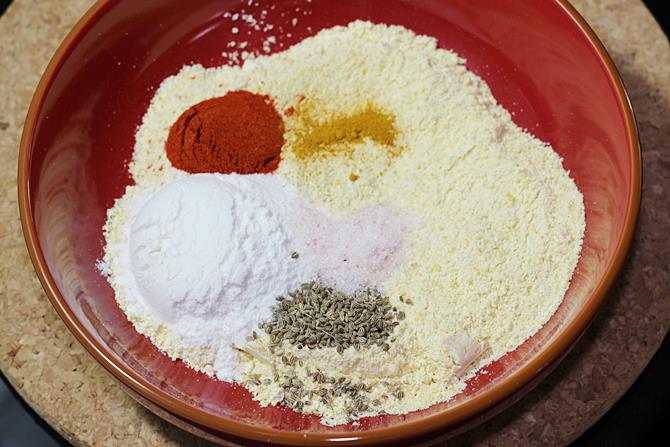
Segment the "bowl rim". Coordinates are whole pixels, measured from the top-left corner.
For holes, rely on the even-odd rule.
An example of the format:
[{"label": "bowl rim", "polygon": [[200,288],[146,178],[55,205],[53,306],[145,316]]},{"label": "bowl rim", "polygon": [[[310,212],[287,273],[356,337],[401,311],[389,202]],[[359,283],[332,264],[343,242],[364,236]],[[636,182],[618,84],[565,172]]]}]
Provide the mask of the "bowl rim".
[{"label": "bowl rim", "polygon": [[39,82],[29,107],[20,144],[18,163],[18,193],[20,217],[24,237],[33,266],[49,300],[70,331],[86,349],[112,376],[137,393],[177,416],[213,430],[252,440],[305,446],[338,444],[347,445],[378,444],[443,431],[482,414],[524,389],[537,375],[566,353],[588,326],[607,295],[627,256],[635,230],[641,200],[641,155],[638,130],[632,106],[619,72],[603,44],[586,21],[567,0],[553,0],[568,16],[586,38],[602,64],[610,81],[615,88],[617,100],[624,114],[630,159],[631,183],[623,231],[611,260],[603,276],[581,309],[559,334],[530,359],[498,384],[455,406],[414,421],[403,422],[393,426],[362,431],[347,431],[328,433],[301,432],[259,427],[213,415],[185,403],[150,383],[135,371],[117,363],[112,353],[93,338],[68,305],[59,290],[49,270],[38,240],[31,203],[29,186],[32,146],[38,115],[53,78],[90,23],[109,6],[120,0],[97,0],[68,33],[50,61]]}]

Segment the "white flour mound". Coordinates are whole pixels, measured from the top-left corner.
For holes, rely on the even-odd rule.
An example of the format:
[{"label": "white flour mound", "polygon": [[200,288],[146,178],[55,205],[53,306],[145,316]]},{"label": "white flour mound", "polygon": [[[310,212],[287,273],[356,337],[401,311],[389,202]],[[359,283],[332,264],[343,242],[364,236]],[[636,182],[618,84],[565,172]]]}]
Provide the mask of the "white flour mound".
[{"label": "white flour mound", "polygon": [[129,242],[132,271],[141,294],[153,310],[168,323],[179,324],[179,319],[185,316],[206,319],[222,319],[220,323],[230,323],[228,319],[253,323],[255,314],[262,318],[268,314],[267,306],[279,294],[296,287],[307,278],[301,268],[302,261],[290,258],[294,247],[280,215],[259,197],[260,187],[257,176],[225,176],[202,174],[188,177],[169,185],[154,195],[144,206],[132,223]]},{"label": "white flour mound", "polygon": [[[210,352],[208,362],[221,380],[234,380],[239,369],[236,353],[230,345],[244,346],[246,336],[257,328],[258,323],[270,318],[270,307],[277,296],[288,292],[314,276],[303,260],[290,257],[296,247],[285,224],[284,212],[294,195],[275,193],[289,188],[267,175],[238,175],[198,174],[179,180],[156,192],[132,187],[116,205],[116,218],[108,223],[108,242],[105,259],[110,273],[110,281],[117,291],[117,298],[124,298],[125,311],[140,331],[160,340],[167,332],[185,349]],[[113,232],[113,224],[121,231]],[[169,351],[162,343],[157,345]]]}]

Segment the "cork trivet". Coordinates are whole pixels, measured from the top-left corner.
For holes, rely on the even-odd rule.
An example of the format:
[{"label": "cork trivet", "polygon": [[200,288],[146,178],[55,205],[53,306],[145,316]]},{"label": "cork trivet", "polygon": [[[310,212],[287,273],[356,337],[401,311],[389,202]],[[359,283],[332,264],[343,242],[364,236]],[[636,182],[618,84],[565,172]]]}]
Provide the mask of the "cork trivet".
[{"label": "cork trivet", "polygon": [[[449,441],[447,445],[567,445],[597,421],[627,390],[653,356],[670,326],[670,232],[670,199],[670,103],[670,47],[666,38],[640,0],[574,0],[575,4],[606,44],[622,74],[634,104],[642,140],[644,176],[642,207],[636,236],[629,260],[611,296],[582,340],[553,373],[525,398],[486,424]],[[203,445],[207,444],[161,420],[136,403],[78,344],[50,306],[36,278],[23,241],[18,217],[16,171],[19,137],[28,105],[40,76],[58,44],[92,0],[57,0],[43,1],[15,0],[0,21],[0,40],[4,43],[0,58],[0,183],[3,193],[0,210],[0,368],[24,399],[54,428],[75,445]]]}]

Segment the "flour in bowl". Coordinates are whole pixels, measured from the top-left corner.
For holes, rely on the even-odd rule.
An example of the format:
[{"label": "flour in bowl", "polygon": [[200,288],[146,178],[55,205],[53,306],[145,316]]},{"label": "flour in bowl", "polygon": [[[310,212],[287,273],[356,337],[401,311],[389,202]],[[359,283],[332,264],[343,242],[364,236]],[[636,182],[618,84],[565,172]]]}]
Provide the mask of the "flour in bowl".
[{"label": "flour in bowl", "polygon": [[[242,67],[187,66],[161,83],[138,131],[130,172],[136,182],[108,213],[104,264],[119,303],[136,327],[172,358],[180,358],[197,370],[245,384],[262,405],[281,404],[300,412],[321,415],[324,423],[339,424],[370,415],[409,412],[448,400],[464,389],[465,381],[485,365],[518,347],[550,318],[563,299],[579,257],[585,225],[583,198],[553,149],[514,124],[508,111],[499,106],[485,83],[465,67],[464,61],[451,51],[438,48],[436,40],[399,27],[357,22],[323,31],[282,52],[245,61]],[[264,320],[266,330],[251,328],[244,334],[231,369],[225,370],[215,361],[216,343],[209,336],[206,322],[177,335],[174,323],[150,324],[151,312],[139,309],[124,272],[124,246],[135,203],[144,203],[152,192],[187,176],[170,165],[164,146],[171,125],[189,106],[239,89],[269,96],[282,114],[285,140],[278,169],[266,176],[290,189],[301,210],[281,215],[282,199],[270,200],[267,213],[277,213],[274,227],[286,228],[286,239],[279,238],[275,246],[257,252],[278,255],[278,277],[286,278],[278,300],[262,298],[252,323]],[[259,193],[263,197],[284,189],[270,188]],[[251,214],[245,226],[259,225]],[[307,286],[293,284],[306,278]],[[206,315],[216,315],[216,305]]]}]

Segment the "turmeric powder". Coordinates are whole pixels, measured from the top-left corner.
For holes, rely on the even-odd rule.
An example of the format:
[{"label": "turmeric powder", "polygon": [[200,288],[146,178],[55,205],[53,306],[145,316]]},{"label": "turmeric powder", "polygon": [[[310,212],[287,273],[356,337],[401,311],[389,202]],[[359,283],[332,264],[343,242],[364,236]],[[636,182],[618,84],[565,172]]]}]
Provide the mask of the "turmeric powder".
[{"label": "turmeric powder", "polygon": [[297,111],[304,125],[297,132],[298,138],[292,146],[292,150],[298,158],[304,159],[318,153],[333,154],[344,151],[349,152],[353,151],[354,145],[368,138],[377,143],[389,147],[397,154],[394,146],[396,137],[395,116],[382,111],[373,105],[369,103],[363,108],[348,115],[336,115],[324,121],[319,122],[303,107]]}]

